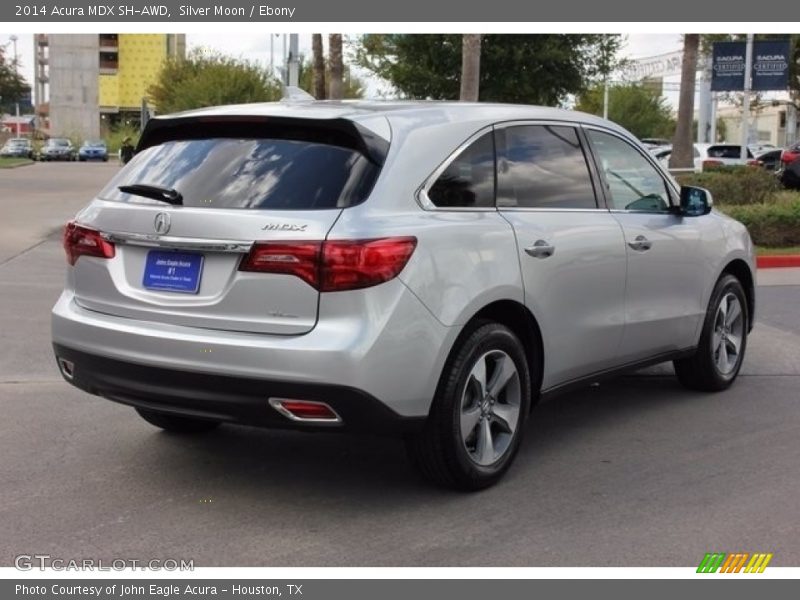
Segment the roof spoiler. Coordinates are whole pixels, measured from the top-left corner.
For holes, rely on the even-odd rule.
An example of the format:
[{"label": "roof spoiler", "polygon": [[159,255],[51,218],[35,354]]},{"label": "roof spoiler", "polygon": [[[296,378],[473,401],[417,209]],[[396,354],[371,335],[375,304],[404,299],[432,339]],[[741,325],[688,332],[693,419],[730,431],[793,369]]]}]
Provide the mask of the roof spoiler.
[{"label": "roof spoiler", "polygon": [[149,147],[176,140],[192,140],[218,138],[250,139],[264,138],[305,141],[348,148],[359,152],[379,167],[383,166],[389,149],[389,142],[360,124],[345,118],[319,119],[255,115],[198,115],[155,118],[148,121],[143,131],[136,148],[137,153]]}]

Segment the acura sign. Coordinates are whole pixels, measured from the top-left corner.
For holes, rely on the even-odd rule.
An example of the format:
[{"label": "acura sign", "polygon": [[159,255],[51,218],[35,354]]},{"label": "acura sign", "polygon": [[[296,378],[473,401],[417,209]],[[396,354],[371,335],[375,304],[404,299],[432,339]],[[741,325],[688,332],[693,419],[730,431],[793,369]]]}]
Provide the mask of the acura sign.
[{"label": "acura sign", "polygon": [[[789,78],[790,40],[764,40],[753,42],[753,62],[751,70],[753,91],[784,90],[788,87]],[[712,63],[712,91],[744,91],[746,42],[718,42],[713,44]]]}]

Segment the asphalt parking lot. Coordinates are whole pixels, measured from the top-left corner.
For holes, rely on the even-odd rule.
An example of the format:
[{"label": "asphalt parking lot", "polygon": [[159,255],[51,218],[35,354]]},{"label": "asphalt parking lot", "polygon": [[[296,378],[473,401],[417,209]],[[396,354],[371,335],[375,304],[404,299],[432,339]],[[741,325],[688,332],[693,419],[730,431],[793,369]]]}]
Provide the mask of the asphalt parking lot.
[{"label": "asphalt parking lot", "polygon": [[56,230],[115,173],[116,164],[41,164],[0,172],[0,407],[0,566],[12,566],[15,555],[41,553],[68,559],[194,559],[199,566],[696,566],[707,551],[774,552],[773,566],[800,566],[800,273],[790,269],[760,275],[758,319],[740,379],[730,391],[709,396],[682,389],[664,366],[566,395],[537,407],[526,431],[527,440],[509,475],[495,488],[471,496],[443,491],[421,484],[407,462],[401,444],[391,439],[268,431],[228,426],[204,437],[180,438],[157,431],[128,408],[79,392],[60,379],[49,347],[49,310],[60,292],[66,265]]}]

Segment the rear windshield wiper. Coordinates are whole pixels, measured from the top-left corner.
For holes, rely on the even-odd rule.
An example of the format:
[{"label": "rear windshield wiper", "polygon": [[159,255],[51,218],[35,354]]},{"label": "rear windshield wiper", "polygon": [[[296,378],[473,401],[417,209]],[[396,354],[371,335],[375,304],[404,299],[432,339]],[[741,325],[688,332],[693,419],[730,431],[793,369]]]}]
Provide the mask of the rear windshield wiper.
[{"label": "rear windshield wiper", "polygon": [[153,185],[145,184],[132,184],[130,185],[123,185],[118,187],[120,192],[136,195],[162,201],[174,205],[183,205],[183,199],[182,194],[175,189]]}]

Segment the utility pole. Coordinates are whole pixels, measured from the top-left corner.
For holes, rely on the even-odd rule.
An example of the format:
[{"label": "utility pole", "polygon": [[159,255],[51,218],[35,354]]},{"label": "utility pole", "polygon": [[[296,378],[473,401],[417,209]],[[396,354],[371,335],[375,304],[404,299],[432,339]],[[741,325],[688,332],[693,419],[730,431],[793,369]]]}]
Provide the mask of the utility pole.
[{"label": "utility pole", "polygon": [[289,34],[289,43],[288,72],[288,86],[298,87],[299,83],[299,34]]},{"label": "utility pole", "polygon": [[710,118],[710,128],[709,143],[717,143],[717,104],[718,100],[716,91],[711,93],[712,96]]},{"label": "utility pole", "polygon": [[[14,69],[15,75],[18,75],[17,42],[19,38],[15,35],[11,35],[9,38],[13,45],[13,59]],[[17,99],[16,106],[16,137],[20,137],[20,119],[19,102]]]},{"label": "utility pole", "polygon": [[742,110],[742,136],[741,143],[740,158],[746,161],[747,155],[747,149],[749,141],[749,130],[750,96],[752,85],[752,72],[753,34],[747,34],[746,50],[745,57],[744,90]]},{"label": "utility pole", "polygon": [[710,139],[710,134],[713,127],[711,123],[713,109],[712,104],[711,79],[711,69],[706,57],[703,57],[703,63],[702,73],[698,87],[699,95],[698,118],[698,123],[696,143],[714,143],[715,139]]},{"label": "utility pole", "polygon": [[283,50],[282,59],[281,78],[285,86],[288,85],[288,63],[287,40],[287,34],[283,33],[282,36]]},{"label": "utility pole", "polygon": [[786,136],[785,145],[787,146],[792,144],[796,140],[797,124],[797,108],[793,102],[789,101],[786,105]]}]

